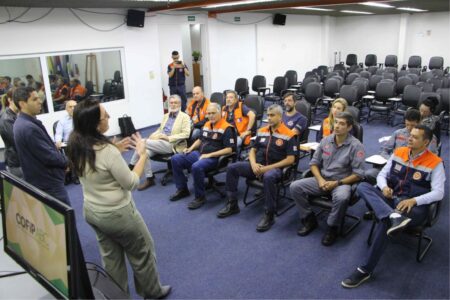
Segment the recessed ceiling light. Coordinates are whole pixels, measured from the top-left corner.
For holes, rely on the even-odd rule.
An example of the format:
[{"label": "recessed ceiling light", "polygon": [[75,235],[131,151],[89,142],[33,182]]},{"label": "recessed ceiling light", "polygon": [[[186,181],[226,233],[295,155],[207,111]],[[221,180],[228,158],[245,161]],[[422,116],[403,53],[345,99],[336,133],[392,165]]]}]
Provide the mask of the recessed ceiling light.
[{"label": "recessed ceiling light", "polygon": [[429,10],[417,9],[419,8],[403,7],[398,7],[395,9],[408,11],[415,12],[425,12]]},{"label": "recessed ceiling light", "polygon": [[371,1],[367,2],[359,3],[361,5],[371,6],[375,7],[386,8],[393,8],[394,6],[388,4],[376,2],[369,2]]},{"label": "recessed ceiling light", "polygon": [[242,1],[236,2],[238,1],[220,4],[210,5],[205,6],[202,8],[216,8],[230,6],[244,5],[258,3],[271,2],[275,2],[280,0],[245,0],[247,1]]},{"label": "recessed ceiling light", "polygon": [[315,7],[291,7],[294,9],[304,10],[321,11],[335,11],[332,9],[321,8]]},{"label": "recessed ceiling light", "polygon": [[346,10],[341,10],[340,12],[344,13],[355,14],[364,14],[369,15],[374,13],[362,11]]}]

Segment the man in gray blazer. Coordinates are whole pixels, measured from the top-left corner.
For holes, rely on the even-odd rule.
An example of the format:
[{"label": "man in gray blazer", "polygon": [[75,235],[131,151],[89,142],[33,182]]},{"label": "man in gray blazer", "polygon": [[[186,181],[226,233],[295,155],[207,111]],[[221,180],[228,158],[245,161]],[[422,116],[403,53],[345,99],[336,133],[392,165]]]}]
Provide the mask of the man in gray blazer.
[{"label": "man in gray blazer", "polygon": [[[171,95],[169,98],[169,112],[165,114],[159,128],[148,137],[146,141],[148,156],[151,157],[157,154],[168,154],[181,152],[186,148],[191,129],[191,120],[189,116],[180,110],[181,106],[181,98],[177,95]],[[146,180],[136,188],[140,191],[147,189],[155,184],[150,162],[148,159],[145,169]],[[130,167],[135,165],[139,158],[138,152],[135,152],[132,157],[130,163]]]}]

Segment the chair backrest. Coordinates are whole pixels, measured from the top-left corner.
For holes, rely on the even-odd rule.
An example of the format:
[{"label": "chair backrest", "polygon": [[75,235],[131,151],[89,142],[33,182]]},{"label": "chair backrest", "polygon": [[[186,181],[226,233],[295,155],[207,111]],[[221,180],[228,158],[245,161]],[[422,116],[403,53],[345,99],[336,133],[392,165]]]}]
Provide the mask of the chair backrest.
[{"label": "chair backrest", "polygon": [[433,84],[428,82],[418,82],[415,84],[421,87],[422,87],[423,92],[433,92]]},{"label": "chair backrest", "polygon": [[372,75],[369,80],[369,90],[375,90],[377,85],[383,78],[381,75]]},{"label": "chair backrest", "polygon": [[433,92],[435,92],[439,89],[442,88],[443,84],[443,80],[439,78],[431,78],[427,80],[427,82],[433,84]]},{"label": "chair backrest", "polygon": [[407,76],[409,77],[413,80],[413,84],[417,84],[415,83],[419,82],[419,76],[417,74],[411,73],[407,73],[406,77]]},{"label": "chair backrest", "polygon": [[398,74],[398,69],[395,67],[386,67],[385,66],[384,71],[388,73],[393,73],[396,79]]},{"label": "chair backrest", "polygon": [[53,131],[53,136],[55,136],[56,132],[57,125],[59,121],[60,120],[58,120],[54,122],[52,127]]},{"label": "chair backrest", "polygon": [[239,96],[244,97],[249,94],[249,89],[248,80],[245,78],[238,78],[235,83],[235,91],[237,92]]},{"label": "chair backrest", "polygon": [[258,88],[266,87],[266,80],[265,76],[261,75],[255,75],[252,80],[252,89],[254,92],[258,92]]},{"label": "chair backrest", "polygon": [[385,59],[385,67],[394,67],[396,69],[398,67],[397,60],[397,55],[387,55]]},{"label": "chair backrest", "polygon": [[94,91],[93,82],[91,81],[87,81],[85,86],[86,90],[86,94],[85,97],[87,97],[91,95],[91,93],[92,95]]},{"label": "chair backrest", "polygon": [[264,100],[261,96],[255,95],[247,95],[244,100],[244,105],[246,105],[249,109],[253,110],[256,116],[256,120],[260,121],[263,117],[264,111]]},{"label": "chair backrest", "polygon": [[421,56],[410,56],[408,62],[408,69],[413,68],[421,68],[422,66],[422,60]]},{"label": "chair backrest", "polygon": [[110,96],[112,91],[111,90],[111,82],[106,80],[105,81],[103,87],[103,92],[104,96]]},{"label": "chair backrest", "polygon": [[329,96],[327,97],[332,97],[334,98],[336,93],[338,93],[341,85],[339,79],[335,77],[331,77],[326,80],[324,84],[324,95]]},{"label": "chair backrest", "polygon": [[356,64],[357,65],[353,65],[348,68],[348,72],[349,74],[353,73],[357,73],[358,74],[363,70],[360,66]]},{"label": "chair backrest", "polygon": [[323,88],[321,84],[317,82],[313,82],[309,84],[308,84],[305,90],[305,92],[304,96],[307,102],[308,102],[313,105],[315,105],[317,99],[323,96]]},{"label": "chair backrest", "polygon": [[365,60],[365,65],[366,67],[375,66],[377,65],[377,56],[374,54],[367,54]]},{"label": "chair backrest", "polygon": [[443,57],[437,56],[433,56],[435,57],[431,57],[429,63],[428,67],[430,70],[437,69],[443,69],[444,61]]},{"label": "chair backrest", "polygon": [[354,137],[358,139],[362,144],[363,142],[363,127],[358,122],[354,122],[353,128],[352,132]]},{"label": "chair backrest", "polygon": [[297,85],[298,83],[297,76],[297,72],[294,70],[287,70],[284,76],[287,78],[288,86],[289,87],[293,85]]},{"label": "chair backrest", "polygon": [[311,104],[304,100],[298,100],[297,102],[296,100],[295,107],[296,111],[297,111],[306,117],[308,121],[307,124],[308,128],[309,127],[312,121],[312,113]]},{"label": "chair backrest", "polygon": [[121,82],[117,84],[116,91],[116,95],[118,98],[119,99],[124,99],[124,86],[122,82]]},{"label": "chair backrest", "polygon": [[450,88],[450,78],[447,76],[445,76],[442,78],[443,82],[442,88]]},{"label": "chair backrest", "polygon": [[320,72],[321,70],[322,75],[325,76],[328,74],[328,67],[324,65],[321,65],[317,68]]},{"label": "chair backrest", "polygon": [[355,79],[360,77],[360,74],[356,73],[351,73],[348,75],[347,76],[345,80],[345,83],[348,85],[352,84],[352,83]]},{"label": "chair backrest", "polygon": [[311,77],[306,77],[302,82],[302,92],[305,93],[305,90],[308,85],[313,82],[318,82],[319,80],[314,76],[309,76]]},{"label": "chair backrest", "polygon": [[422,91],[422,94],[421,92],[420,97],[419,102],[417,108],[419,108],[423,101],[429,97],[435,97],[438,99],[438,103],[436,107],[435,108],[434,115],[438,115],[440,113],[441,109],[441,95],[438,93],[434,92],[430,92]]},{"label": "chair backrest", "polygon": [[449,113],[450,101],[450,88],[441,88],[436,91],[440,96],[441,100],[441,105],[440,112],[444,111],[445,112]]},{"label": "chair backrest", "polygon": [[211,102],[219,104],[222,108],[225,104],[225,102],[224,93],[216,92],[215,92],[211,94],[210,99]]},{"label": "chair backrest", "polygon": [[378,67],[376,66],[369,66],[367,69],[368,72],[372,75],[376,74],[377,70],[378,72]]},{"label": "chair backrest", "polygon": [[352,116],[354,120],[354,121],[359,123],[361,114],[359,109],[357,107],[353,106],[347,106],[346,111],[350,113]]},{"label": "chair backrest", "polygon": [[371,73],[365,70],[364,70],[359,73],[361,77],[365,78],[370,79],[370,78],[372,75]]},{"label": "chair backrest", "polygon": [[383,72],[382,77],[383,75],[383,79],[390,79],[395,80],[395,74],[393,73],[387,72]]},{"label": "chair backrest", "polygon": [[119,70],[116,70],[114,73],[114,77],[113,81],[117,83],[118,83],[122,82],[122,79],[121,74]]},{"label": "chair backrest", "polygon": [[346,69],[345,66],[343,64],[339,63],[340,64],[336,64],[333,68],[333,71],[344,71],[345,73]]},{"label": "chair backrest", "polygon": [[408,73],[413,74],[417,74],[415,75],[419,76],[421,72],[421,68],[409,68],[408,71]]},{"label": "chair backrest", "polygon": [[357,65],[358,63],[357,59],[357,55],[355,54],[348,54],[346,58],[346,65],[350,66]]},{"label": "chair backrest", "polygon": [[282,91],[286,90],[287,88],[287,78],[286,78],[283,76],[279,76],[274,79],[273,89],[273,93],[278,96],[281,96]]},{"label": "chair backrest", "polygon": [[367,91],[368,91],[369,81],[367,78],[362,78],[362,77],[360,78],[356,78],[352,83],[352,85],[357,87],[358,95],[358,100],[361,99],[362,96],[366,95]]},{"label": "chair backrest", "polygon": [[397,78],[396,91],[398,95],[403,94],[404,88],[408,85],[412,85],[413,83],[412,79],[410,77],[405,76]]},{"label": "chair backrest", "polygon": [[375,96],[376,100],[382,101],[386,101],[387,99],[395,96],[395,82],[386,80],[384,81],[380,81],[376,86],[375,92]]},{"label": "chair backrest", "polygon": [[342,85],[339,92],[339,97],[342,98],[344,98],[347,102],[349,106],[353,105],[355,102],[359,100],[358,95],[358,87],[354,85]]},{"label": "chair backrest", "polygon": [[425,82],[429,79],[433,78],[434,76],[432,72],[430,71],[426,71],[428,72],[422,72],[419,77],[419,81]]},{"label": "chair backrest", "polygon": [[402,102],[404,106],[415,108],[417,109],[420,98],[420,96],[422,92],[422,88],[416,85],[406,85],[403,90]]}]

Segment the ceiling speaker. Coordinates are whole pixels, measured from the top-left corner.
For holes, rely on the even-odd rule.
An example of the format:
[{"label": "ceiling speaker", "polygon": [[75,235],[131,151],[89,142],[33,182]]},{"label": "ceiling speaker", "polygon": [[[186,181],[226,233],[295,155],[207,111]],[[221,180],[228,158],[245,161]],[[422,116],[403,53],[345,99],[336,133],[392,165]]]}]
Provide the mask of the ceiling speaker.
[{"label": "ceiling speaker", "polygon": [[144,27],[145,16],[145,12],[144,11],[136,10],[128,10],[127,19],[127,26],[136,27]]},{"label": "ceiling speaker", "polygon": [[284,26],[286,22],[286,15],[280,14],[275,14],[273,18],[273,24],[276,25],[282,25]]}]

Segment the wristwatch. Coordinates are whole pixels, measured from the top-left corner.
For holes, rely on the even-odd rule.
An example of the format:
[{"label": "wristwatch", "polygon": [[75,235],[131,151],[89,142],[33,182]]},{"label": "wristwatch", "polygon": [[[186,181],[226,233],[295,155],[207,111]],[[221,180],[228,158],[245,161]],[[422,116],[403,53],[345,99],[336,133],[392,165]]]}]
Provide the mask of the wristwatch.
[{"label": "wristwatch", "polygon": [[337,183],[338,186],[341,186],[343,184],[342,180],[338,180]]}]

